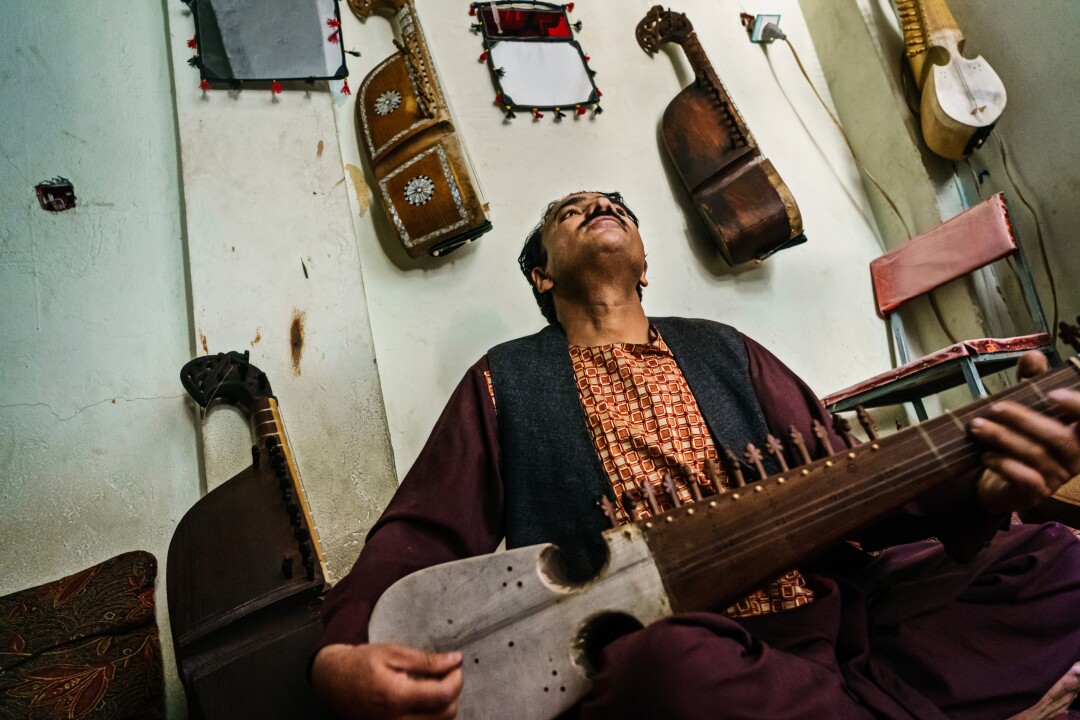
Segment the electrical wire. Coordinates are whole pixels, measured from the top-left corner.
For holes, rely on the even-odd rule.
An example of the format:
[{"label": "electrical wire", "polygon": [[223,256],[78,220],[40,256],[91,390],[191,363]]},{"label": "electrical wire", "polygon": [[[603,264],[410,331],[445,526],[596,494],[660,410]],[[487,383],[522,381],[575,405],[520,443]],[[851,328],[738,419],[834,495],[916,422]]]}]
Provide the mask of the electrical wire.
[{"label": "electrical wire", "polygon": [[[792,54],[800,71],[822,106],[842,136],[856,165],[878,190],[900,222],[908,239],[912,239],[913,233],[891,197],[874,176],[861,161],[853,146],[849,137],[829,107],[824,101],[803,65],[797,52],[790,40],[777,29],[776,33],[781,33],[775,36],[784,40]],[[951,331],[937,302],[933,291],[929,291],[927,297],[931,308],[943,332],[951,344],[957,344],[959,341]]]},{"label": "electrical wire", "polygon": [[1056,343],[1057,339],[1059,318],[1059,308],[1057,286],[1049,261],[1044,239],[1041,220],[1033,205],[1029,202],[1012,175],[1004,141],[995,130],[990,132],[997,143],[1005,172],[1011,184],[1017,195],[1030,212],[1034,220],[1038,245],[1043,267],[1050,286],[1052,305],[1052,320],[1050,330],[1052,342]]}]

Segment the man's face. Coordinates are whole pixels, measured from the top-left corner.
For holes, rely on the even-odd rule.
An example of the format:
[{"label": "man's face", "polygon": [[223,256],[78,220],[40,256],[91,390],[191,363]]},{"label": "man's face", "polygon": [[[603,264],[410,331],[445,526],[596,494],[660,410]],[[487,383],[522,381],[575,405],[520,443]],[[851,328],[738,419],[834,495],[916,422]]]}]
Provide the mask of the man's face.
[{"label": "man's face", "polygon": [[624,207],[599,193],[586,192],[568,196],[559,201],[549,215],[544,227],[542,242],[547,254],[547,267],[533,270],[533,281],[543,293],[561,278],[565,279],[598,266],[614,267],[634,274],[644,286],[645,258],[643,243],[637,227]]}]

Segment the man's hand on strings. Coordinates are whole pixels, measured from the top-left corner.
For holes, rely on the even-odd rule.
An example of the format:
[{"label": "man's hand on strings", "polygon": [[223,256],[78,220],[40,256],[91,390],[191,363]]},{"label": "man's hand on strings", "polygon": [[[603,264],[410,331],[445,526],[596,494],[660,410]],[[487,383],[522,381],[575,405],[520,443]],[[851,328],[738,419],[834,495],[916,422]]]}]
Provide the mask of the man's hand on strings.
[{"label": "man's hand on strings", "polygon": [[368,720],[449,720],[456,716],[458,699],[462,688],[461,653],[437,654],[402,645],[376,643],[359,645],[334,644],[322,648],[317,655],[312,670],[312,681],[319,696],[341,717]]},{"label": "man's hand on strings", "polygon": [[[1006,513],[1031,508],[1054,493],[1065,483],[1080,474],[1080,391],[1061,389],[1046,394],[1060,414],[1060,419],[1014,402],[1004,401],[993,403],[983,415],[970,424],[971,435],[988,448],[981,458],[986,469],[978,483],[978,496],[984,510],[990,513]],[[1048,361],[1040,351],[1024,353],[1016,366],[1019,379],[1029,378],[1048,370]]]}]

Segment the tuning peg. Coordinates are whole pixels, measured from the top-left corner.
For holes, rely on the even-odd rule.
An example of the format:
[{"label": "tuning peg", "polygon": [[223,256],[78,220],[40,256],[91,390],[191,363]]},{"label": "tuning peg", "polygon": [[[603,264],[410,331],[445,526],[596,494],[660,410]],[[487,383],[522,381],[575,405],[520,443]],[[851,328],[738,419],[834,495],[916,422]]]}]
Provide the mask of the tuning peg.
[{"label": "tuning peg", "polygon": [[832,417],[834,431],[844,440],[846,447],[851,448],[855,447],[855,440],[851,432],[850,422],[841,415],[834,413]]},{"label": "tuning peg", "polygon": [[818,439],[825,451],[827,456],[834,454],[834,450],[832,447],[828,431],[824,424],[815,418],[812,422],[812,432]]},{"label": "tuning peg", "polygon": [[639,493],[645,500],[651,514],[655,516],[660,513],[660,509],[657,500],[652,484],[648,478],[644,477],[637,482]]},{"label": "tuning peg", "polygon": [[618,527],[618,520],[615,506],[607,496],[602,496],[598,501],[602,512],[608,520],[612,528]]},{"label": "tuning peg", "polygon": [[260,464],[260,451],[257,444],[251,447],[252,461],[252,466],[254,469],[258,469]]},{"label": "tuning peg", "polygon": [[792,425],[789,430],[789,436],[792,444],[797,451],[801,464],[808,464],[812,461],[804,441],[804,437],[796,427]]},{"label": "tuning peg", "polygon": [[767,434],[765,446],[767,450],[777,461],[783,472],[787,472],[789,469],[785,455],[783,446],[781,441],[771,434]]},{"label": "tuning peg", "polygon": [[293,570],[294,560],[293,556],[284,556],[281,565],[281,569],[283,576],[287,579],[292,579],[294,572]]},{"label": "tuning peg", "polygon": [[724,449],[723,456],[726,461],[726,471],[732,487],[738,488],[745,486],[746,482],[742,470],[738,457],[730,450]]},{"label": "tuning peg", "polygon": [[764,479],[766,474],[762,464],[763,456],[760,450],[752,443],[748,443],[744,454],[747,462],[753,465],[758,475],[758,479]]},{"label": "tuning peg", "polygon": [[294,532],[294,535],[297,540],[302,542],[308,540],[310,537],[310,533],[306,527],[301,526],[296,528]]},{"label": "tuning peg", "polygon": [[870,441],[874,441],[879,438],[877,425],[863,406],[860,405],[856,407],[856,415],[860,424],[866,433]]},{"label": "tuning peg", "polygon": [[702,500],[703,496],[701,488],[697,478],[697,473],[687,464],[682,464],[681,468],[683,472],[684,479],[694,502]]},{"label": "tuning peg", "polygon": [[1060,322],[1058,327],[1060,339],[1071,346],[1076,352],[1080,353],[1080,316],[1078,316],[1076,325],[1071,325],[1063,321]]},{"label": "tuning peg", "polygon": [[896,417],[895,422],[896,430],[900,432],[903,428],[903,425],[901,419]]},{"label": "tuning peg", "polygon": [[710,458],[705,461],[705,473],[708,483],[712,485],[712,494],[718,494],[726,492],[724,485],[724,475],[719,463],[715,460]]},{"label": "tuning peg", "polygon": [[270,435],[264,439],[264,443],[268,450],[272,451],[278,446],[279,442],[276,436]]},{"label": "tuning peg", "polygon": [[638,516],[638,501],[631,490],[625,490],[621,496],[621,503],[624,511],[632,521],[636,521]]},{"label": "tuning peg", "polygon": [[674,508],[681,507],[683,503],[679,497],[677,482],[670,472],[665,472],[662,482],[662,486],[668,495]]},{"label": "tuning peg", "polygon": [[310,557],[311,553],[311,547],[310,542],[305,540],[299,542],[299,548],[302,558],[306,561]]}]

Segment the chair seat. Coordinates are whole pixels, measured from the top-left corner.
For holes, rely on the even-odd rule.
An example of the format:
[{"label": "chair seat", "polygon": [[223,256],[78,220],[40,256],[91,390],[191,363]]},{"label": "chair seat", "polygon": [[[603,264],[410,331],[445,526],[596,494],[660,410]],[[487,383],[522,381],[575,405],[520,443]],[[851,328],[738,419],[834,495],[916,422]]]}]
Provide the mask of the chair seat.
[{"label": "chair seat", "polygon": [[860,404],[869,407],[909,402],[965,383],[961,363],[967,359],[974,363],[981,376],[1009,368],[1019,355],[1032,349],[1045,349],[1051,347],[1051,338],[1046,332],[1007,338],[981,338],[957,343],[863,381],[823,398],[823,402],[831,411],[846,410]]}]

